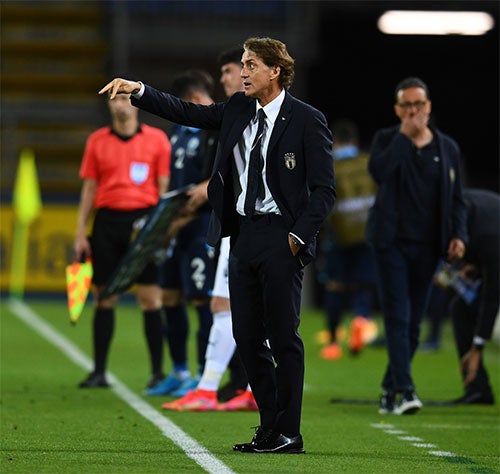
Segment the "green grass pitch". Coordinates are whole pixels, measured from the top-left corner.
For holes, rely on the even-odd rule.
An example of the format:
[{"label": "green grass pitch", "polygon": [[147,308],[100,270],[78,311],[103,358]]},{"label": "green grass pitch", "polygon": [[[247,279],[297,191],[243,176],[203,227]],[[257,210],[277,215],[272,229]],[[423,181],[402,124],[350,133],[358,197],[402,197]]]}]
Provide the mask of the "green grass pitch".
[{"label": "green grass pitch", "polygon": [[[258,421],[257,413],[182,413],[162,411],[161,405],[168,397],[144,397],[143,390],[149,376],[149,364],[142,328],[142,318],[134,304],[124,303],[118,306],[114,338],[108,366],[114,382],[113,389],[81,390],[76,386],[85,376],[90,363],[92,307],[89,301],[77,325],[70,325],[65,300],[44,301],[27,299],[23,305],[13,306],[6,300],[0,302],[1,340],[0,473],[189,473],[193,472],[232,473],[438,473],[500,473],[500,434],[499,403],[493,406],[440,406],[432,402],[454,399],[462,394],[457,359],[449,323],[445,323],[442,349],[433,353],[417,352],[413,366],[414,378],[424,407],[418,414],[409,416],[379,415],[377,409],[380,381],[387,361],[384,348],[368,346],[358,357],[351,356],[345,351],[340,361],[323,361],[314,337],[324,326],[324,315],[316,309],[304,309],[302,316],[301,332],[306,346],[306,372],[302,424],[306,455],[260,455],[236,453],[231,450],[232,443],[250,441]],[[500,399],[500,353],[498,345],[490,342],[485,351],[485,360],[496,396]],[[196,371],[194,338],[197,326],[195,315],[191,312],[190,358],[192,371]],[[171,368],[169,356],[165,350],[165,371]]]}]

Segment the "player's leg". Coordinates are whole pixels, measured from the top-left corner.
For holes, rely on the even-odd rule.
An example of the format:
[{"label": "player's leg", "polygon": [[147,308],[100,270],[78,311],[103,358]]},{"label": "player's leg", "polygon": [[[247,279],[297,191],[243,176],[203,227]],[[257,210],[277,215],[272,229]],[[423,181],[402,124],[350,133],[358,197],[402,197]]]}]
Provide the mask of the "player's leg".
[{"label": "player's leg", "polygon": [[137,280],[136,291],[138,303],[143,313],[144,331],[150,357],[151,369],[151,377],[147,384],[147,388],[153,387],[164,379],[163,366],[163,348],[162,325],[161,313],[162,301],[162,291],[158,283],[158,267],[151,261],[145,268]]},{"label": "player's leg", "polygon": [[94,221],[90,239],[92,251],[93,273],[93,286],[95,306],[93,319],[92,332],[94,363],[94,370],[79,384],[79,388],[109,387],[105,376],[108,355],[114,331],[115,319],[115,308],[119,297],[115,295],[101,301],[99,296],[106,283],[126,251],[131,230],[133,217],[126,213],[121,213],[102,209],[97,211]]},{"label": "player's leg", "polygon": [[164,316],[161,332],[168,346],[172,361],[172,372],[159,383],[146,391],[146,395],[156,395],[160,396],[170,394],[181,386],[187,380],[192,378],[188,367],[187,350],[187,341],[189,328],[187,310],[183,300],[182,287],[180,276],[180,253],[178,247],[174,245],[166,260],[162,264],[159,269],[159,280],[162,291],[162,309]]}]

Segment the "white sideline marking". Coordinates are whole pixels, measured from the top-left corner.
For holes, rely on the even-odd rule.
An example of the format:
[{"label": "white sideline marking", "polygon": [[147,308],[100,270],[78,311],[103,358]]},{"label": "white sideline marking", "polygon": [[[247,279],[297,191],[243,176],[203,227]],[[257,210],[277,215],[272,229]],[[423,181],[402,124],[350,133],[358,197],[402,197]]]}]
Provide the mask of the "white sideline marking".
[{"label": "white sideline marking", "polygon": [[429,451],[429,455],[430,454],[440,457],[458,457],[455,453],[443,451]]},{"label": "white sideline marking", "polygon": [[436,448],[437,446],[435,444],[431,443],[412,443],[413,446],[423,448]]},{"label": "white sideline marking", "polygon": [[[205,448],[183,431],[174,423],[168,419],[130,390],[116,377],[107,371],[112,385],[111,390],[120,398],[138,413],[160,429],[163,434],[179,447],[192,459],[206,471],[212,474],[235,474],[232,470],[214,456]],[[83,353],[79,348],[49,325],[43,318],[38,315],[26,304],[17,300],[9,300],[9,307],[14,314],[48,341],[59,349],[71,360],[77,365],[88,371],[93,369],[93,361]]]},{"label": "white sideline marking", "polygon": [[[397,436],[398,439],[402,441],[410,441],[413,446],[419,448],[437,448],[437,445],[432,443],[425,443],[423,439],[419,437],[413,436]],[[373,423],[369,425],[374,428],[382,429],[385,433],[395,435],[407,432],[401,430],[395,429],[395,426],[391,424],[379,423]],[[426,452],[432,456],[443,457],[460,457],[456,454],[451,452],[444,451],[433,450]]]},{"label": "white sideline marking", "polygon": [[411,441],[420,442],[424,441],[419,437],[411,436],[399,436],[398,438],[404,441]]}]

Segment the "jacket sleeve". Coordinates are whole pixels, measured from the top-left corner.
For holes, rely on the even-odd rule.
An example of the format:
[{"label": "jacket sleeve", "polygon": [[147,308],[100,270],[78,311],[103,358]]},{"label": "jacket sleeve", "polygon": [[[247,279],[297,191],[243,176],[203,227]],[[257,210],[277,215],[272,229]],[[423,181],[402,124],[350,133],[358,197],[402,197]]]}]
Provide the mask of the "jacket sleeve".
[{"label": "jacket sleeve", "polygon": [[217,146],[218,140],[218,133],[211,131],[205,131],[203,134],[203,139],[201,145],[201,152],[205,158],[203,170],[203,179],[208,179],[211,177],[214,165]]},{"label": "jacket sleeve", "polygon": [[485,339],[491,339],[494,325],[499,311],[499,290],[500,286],[499,275],[499,264],[500,260],[498,234],[497,236],[485,236],[479,243],[480,252],[479,253],[479,264],[482,282],[480,287],[479,300],[479,309],[477,323],[474,334]]},{"label": "jacket sleeve", "polygon": [[144,93],[140,99],[131,98],[132,105],[146,111],[175,123],[198,128],[212,130],[218,130],[221,125],[225,103],[217,103],[209,105],[202,105],[184,101],[170,94],[158,90],[145,84],[145,88]]},{"label": "jacket sleeve", "polygon": [[452,148],[455,177],[455,182],[453,187],[452,220],[452,238],[459,238],[467,245],[468,241],[467,226],[467,211],[465,201],[463,195],[462,168],[460,147],[452,140],[450,140],[450,145]]},{"label": "jacket sleeve", "polygon": [[375,135],[373,139],[370,154],[370,160],[368,166],[369,171],[375,181],[379,185],[389,179],[399,170],[404,156],[408,156],[408,148],[411,143],[408,138],[399,132],[399,127],[391,127],[393,128],[379,130]]},{"label": "jacket sleeve", "polygon": [[307,161],[306,181],[309,192],[309,201],[306,209],[298,218],[291,231],[303,240],[307,246],[312,242],[332,209],[336,195],[331,133],[327,125],[324,115],[317,110],[313,110],[306,124],[304,134],[304,148]]}]

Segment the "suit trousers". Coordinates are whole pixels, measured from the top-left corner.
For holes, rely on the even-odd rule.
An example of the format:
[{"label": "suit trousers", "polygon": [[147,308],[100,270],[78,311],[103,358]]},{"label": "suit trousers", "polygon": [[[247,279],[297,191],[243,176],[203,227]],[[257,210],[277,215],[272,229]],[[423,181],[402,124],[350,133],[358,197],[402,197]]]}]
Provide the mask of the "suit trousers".
[{"label": "suit trousers", "polygon": [[304,346],[299,333],[301,296],[303,276],[303,268],[298,257],[292,255],[288,242],[288,230],[283,218],[274,214],[266,214],[241,219],[239,235],[232,237],[229,264],[229,283],[234,337],[254,395],[259,408],[261,427],[265,429],[273,429],[287,436],[299,435],[304,378]]},{"label": "suit trousers", "polygon": [[415,389],[411,371],[412,360],[418,347],[421,323],[429,301],[432,279],[438,263],[438,256],[432,245],[399,240],[392,245],[386,248],[374,250],[374,260],[377,277],[377,282],[382,309],[389,361],[383,380],[382,386],[385,390],[399,392]]}]

